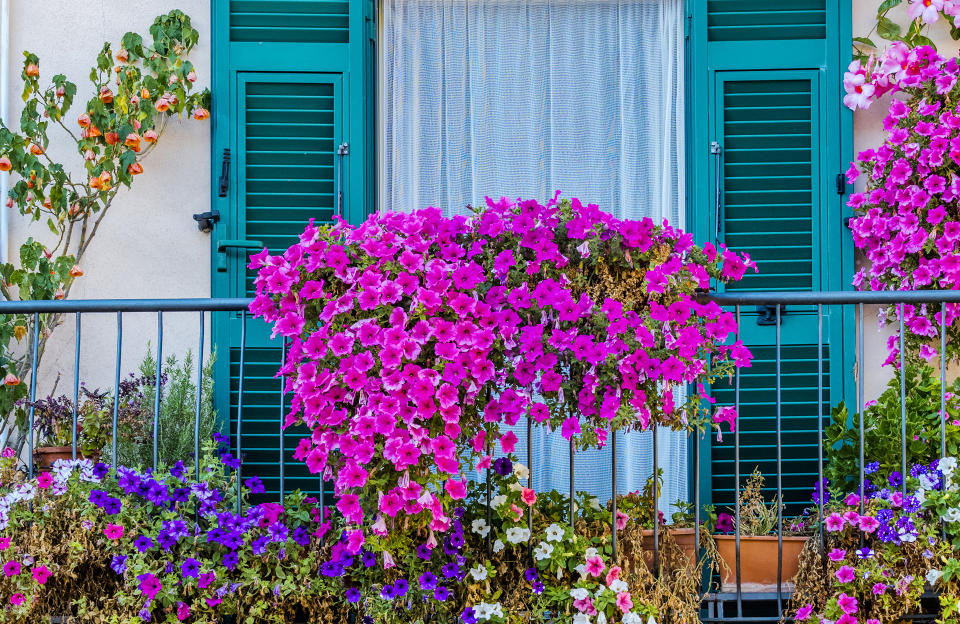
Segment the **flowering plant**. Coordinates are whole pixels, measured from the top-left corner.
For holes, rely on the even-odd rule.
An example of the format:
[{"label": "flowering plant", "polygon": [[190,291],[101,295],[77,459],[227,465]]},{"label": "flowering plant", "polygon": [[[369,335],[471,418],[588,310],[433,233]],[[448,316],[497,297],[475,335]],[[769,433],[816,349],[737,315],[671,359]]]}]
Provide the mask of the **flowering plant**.
[{"label": "flowering plant", "polygon": [[826,551],[818,554],[808,549],[807,574],[798,575],[797,589],[793,599],[796,610],[793,621],[804,622],[828,621],[845,624],[899,621],[906,613],[916,613],[922,608],[921,599],[926,588],[933,586],[940,592],[941,612],[939,622],[956,622],[960,585],[958,578],[960,567],[952,541],[957,541],[959,526],[948,519],[955,515],[960,521],[960,496],[955,479],[956,459],[948,458],[930,465],[914,464],[906,481],[891,476],[889,482],[867,483],[864,501],[855,493],[835,497],[825,512]]},{"label": "flowering plant", "polygon": [[[904,0],[884,0],[877,8],[876,22],[870,32],[863,36],[853,37],[854,57],[859,62],[867,62],[879,46],[870,38],[875,32],[883,39],[912,48],[922,46],[934,47],[934,43],[927,35],[935,23],[946,24],[953,39],[960,39],[960,30],[957,23],[957,18],[960,14],[960,3],[955,0],[906,0],[906,15],[908,22],[905,29],[902,25],[890,17],[891,11],[897,7],[904,4]],[[941,17],[945,18],[943,22],[939,22]]]},{"label": "flowering plant", "polygon": [[[544,206],[534,201],[491,201],[471,217],[444,217],[433,207],[408,214],[377,213],[357,228],[341,222],[329,229],[309,224],[296,245],[276,257],[265,251],[252,257],[250,267],[259,270],[252,312],[273,324],[273,332],[291,340],[283,374],[293,398],[286,425],[304,421],[313,434],[300,442],[295,456],[334,482],[338,510],[358,531],[400,517],[440,533],[452,528],[450,508],[469,491],[463,465],[481,470],[491,468],[494,444],[511,454],[518,437],[500,429],[524,418],[556,430],[579,446],[603,446],[610,431],[644,429],[652,422],[683,430],[736,419],[732,407],[711,406],[702,383],[749,363],[750,353],[740,342],[726,343],[735,326],[735,317],[712,302],[700,304],[694,296],[712,280],[738,280],[753,263],[725,249],[696,248],[689,234],[649,221],[619,221],[596,206],[554,199]],[[674,389],[690,383],[698,390],[678,406]]]},{"label": "flowering plant", "polygon": [[[0,125],[0,171],[17,175],[4,202],[32,221],[41,221],[53,236],[50,246],[30,237],[21,247],[16,263],[0,264],[0,295],[4,299],[61,299],[68,296],[75,279],[83,275],[83,259],[119,193],[144,171],[143,159],[153,150],[170,119],[191,115],[196,121],[209,118],[209,90],[194,90],[197,74],[187,57],[200,37],[187,15],[177,10],[158,16],[150,27],[151,42],[134,32],[125,33],[118,51],[105,42],[90,73],[94,95],[75,118],[69,117],[78,86],[62,74],[53,75],[48,85],[41,83],[40,59],[33,53],[25,52],[22,72],[24,109],[17,129]],[[0,390],[0,414],[7,414],[28,391],[21,381],[30,375],[33,359],[29,349],[16,349],[12,343],[22,341],[34,323],[30,315],[0,315],[0,377],[5,378]],[[65,134],[80,157],[75,165],[66,164],[49,152],[51,131],[55,126]],[[40,315],[38,362],[51,331],[59,325],[60,315]]]},{"label": "flowering plant", "polygon": [[[954,289],[960,281],[960,207],[960,178],[957,174],[957,164],[960,160],[960,115],[952,105],[960,95],[957,79],[960,69],[956,59],[945,60],[929,47],[911,49],[895,46],[875,66],[874,82],[900,91],[903,97],[892,99],[884,124],[888,136],[880,148],[865,150],[858,155],[858,165],[852,164],[847,174],[850,182],[856,181],[863,170],[869,177],[865,191],[851,194],[848,203],[856,213],[849,225],[857,248],[862,249],[870,265],[857,271],[853,284],[859,289],[886,290]],[[913,351],[928,359],[935,357],[940,331],[941,305],[905,305],[902,319],[910,331],[906,338]],[[960,314],[957,304],[946,304],[944,321],[951,345],[959,335],[954,321]],[[893,335],[888,344],[890,363],[899,356],[898,335]],[[899,309],[887,310],[886,316],[898,318]]]},{"label": "flowering plant", "polygon": [[[953,456],[960,451],[960,379],[946,385],[944,399],[946,414],[941,417],[941,382],[933,367],[922,362],[907,362],[906,373],[896,370],[886,388],[876,400],[868,401],[864,409],[864,457],[870,459],[870,473],[882,479],[901,474],[901,375],[905,374],[906,446],[908,464],[930,464],[941,456],[941,423],[946,433],[946,453]],[[832,488],[844,492],[855,491],[859,482],[860,413],[851,413],[842,401],[832,411],[831,422],[825,429],[824,449],[826,461],[824,475]]]},{"label": "flowering plant", "polygon": [[337,588],[317,580],[322,537],[328,529],[314,500],[295,492],[284,503],[242,504],[237,500],[264,491],[261,481],[253,476],[238,486],[229,470],[238,464],[225,450],[217,457],[208,443],[198,473],[181,462],[155,473],[94,463],[87,459],[56,462],[52,471],[29,481],[9,474],[0,475],[5,486],[0,497],[0,609],[4,622],[33,622],[50,615],[72,615],[84,618],[119,618],[123,621],[207,621],[222,614],[240,614],[270,622],[286,622],[296,613],[306,613],[315,621],[327,621],[337,609],[328,598]]}]

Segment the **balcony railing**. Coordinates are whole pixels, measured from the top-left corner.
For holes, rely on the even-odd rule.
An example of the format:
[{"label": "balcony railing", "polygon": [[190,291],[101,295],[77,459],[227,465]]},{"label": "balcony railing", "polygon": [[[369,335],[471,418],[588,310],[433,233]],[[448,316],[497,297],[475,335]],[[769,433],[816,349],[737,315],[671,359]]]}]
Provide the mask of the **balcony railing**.
[{"label": "balcony railing", "polygon": [[[864,307],[875,305],[906,305],[960,303],[960,291],[866,292],[781,292],[704,294],[704,298],[733,309],[742,329],[745,308],[764,306],[773,326],[775,360],[775,443],[770,461],[776,463],[776,500],[783,500],[783,450],[782,351],[784,344],[780,325],[788,307],[803,306],[804,314],[815,319],[817,330],[817,480],[809,486],[824,482],[824,416],[822,410],[826,377],[824,348],[832,346],[824,331],[824,319],[830,315],[847,314],[856,324],[858,373],[856,383],[857,412],[862,415],[866,401],[864,385]],[[157,378],[160,386],[164,333],[164,313],[197,313],[198,322],[198,353],[205,353],[205,322],[216,312],[239,314],[240,323],[238,375],[232,445],[239,458],[243,452],[242,437],[244,418],[244,382],[247,352],[248,299],[147,299],[139,300],[81,300],[0,302],[0,314],[32,314],[34,328],[40,326],[40,314],[75,315],[73,394],[75,430],[80,386],[82,316],[106,313],[116,315],[116,363],[113,393],[113,432],[117,430],[124,314],[156,314]],[[752,562],[742,560],[740,523],[741,429],[738,425],[733,436],[733,480],[736,553],[736,588],[717,592],[708,591],[713,585],[707,582],[700,587],[705,612],[703,622],[743,622],[778,621],[790,596],[783,578],[783,545],[785,513],[777,509],[778,578],[775,590],[761,593],[743,591],[740,580],[742,567]],[[699,527],[703,518],[700,443],[693,443],[692,458],[693,509],[695,525]],[[285,492],[286,450],[282,433],[284,402],[281,390],[277,405],[279,493]],[[203,355],[197,359],[197,390],[194,434],[194,452],[200,456],[199,424],[201,415]],[[903,474],[907,474],[905,375],[901,377],[901,445],[900,462]],[[37,372],[36,361],[39,333],[31,330],[30,338],[35,372],[30,381],[29,397],[32,404],[37,399],[37,377],[45,374],[43,363]],[[613,517],[616,517],[617,480],[616,433],[610,436]],[[862,493],[866,475],[864,451],[864,419],[859,417],[859,485]],[[154,394],[153,465],[157,465],[157,424],[162,386]],[[574,446],[570,444],[570,520],[574,519]],[[940,358],[941,414],[946,414],[946,363]],[[737,370],[732,381],[734,404],[740,412],[742,374]],[[536,477],[532,448],[527,444],[527,461],[530,468],[529,487],[535,487]],[[940,418],[940,457],[946,456],[946,431],[944,418]],[[34,436],[28,436],[28,471],[33,474]],[[658,561],[660,527],[654,524],[653,561]],[[654,475],[658,472],[656,430],[651,438]],[[772,608],[763,615],[755,615],[749,603],[765,603]],[[903,315],[899,315],[898,328],[902,348],[905,334]],[[611,528],[614,557],[617,549],[617,529],[614,521]],[[822,523],[818,526],[815,538],[826,544]],[[941,354],[944,350],[946,333],[941,314]],[[112,457],[116,457],[117,437],[111,437]],[[32,432],[35,410],[30,406],[28,416]],[[908,619],[933,619],[929,616],[904,615]],[[822,518],[824,496],[816,504]],[[490,480],[488,475],[486,500],[490,501]],[[904,349],[900,348],[900,366],[904,365]],[[76,440],[72,451],[76,458]],[[655,507],[653,517],[659,517]]]}]

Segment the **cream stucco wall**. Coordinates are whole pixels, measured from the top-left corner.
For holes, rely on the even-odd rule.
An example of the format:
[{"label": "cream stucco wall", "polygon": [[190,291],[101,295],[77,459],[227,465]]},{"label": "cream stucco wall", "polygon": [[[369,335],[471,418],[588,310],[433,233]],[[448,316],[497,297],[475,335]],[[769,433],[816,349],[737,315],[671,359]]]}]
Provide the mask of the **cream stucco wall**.
[{"label": "cream stucco wall", "polygon": [[[83,262],[84,276],[76,281],[70,298],[208,297],[210,293],[210,236],[199,232],[190,215],[210,209],[210,121],[198,122],[189,119],[169,123],[155,150],[144,160],[144,173],[134,180],[135,184],[118,196]],[[149,41],[148,28],[156,16],[176,8],[188,13],[201,38],[189,57],[197,69],[199,87],[210,85],[210,0],[10,0],[10,116],[16,126],[22,108],[20,75],[23,49],[32,51],[40,57],[41,81],[61,72],[79,86],[70,120],[74,119],[94,92],[87,76],[104,41],[110,41],[116,50],[125,31],[138,31]],[[92,387],[113,386],[116,315],[85,315],[83,319],[81,376]],[[41,384],[49,388],[56,371],[63,371],[60,390],[71,390],[74,358],[73,318],[59,330],[42,365]],[[155,315],[125,315],[123,320],[124,348],[122,369],[125,373],[133,370],[144,355],[147,340],[155,340]],[[189,347],[196,352],[198,322],[196,314],[165,314],[164,353],[184,353]],[[21,216],[12,213],[9,242],[13,253],[28,236],[42,239],[47,228],[41,224],[28,224]],[[49,153],[56,159],[79,166],[81,156],[53,129]]]},{"label": "cream stucco wall", "polygon": [[[892,327],[880,328],[877,321],[878,307],[866,307],[865,312],[866,324],[864,328],[865,374],[864,380],[865,394],[868,400],[877,396],[891,377],[893,372],[889,367],[882,368],[878,365],[886,358],[886,339],[890,335]],[[854,112],[854,141],[855,153],[880,145],[886,137],[881,123],[887,109],[883,104],[884,100],[867,110],[862,110]],[[878,0],[853,0],[853,36],[866,36],[875,24]],[[948,56],[957,54],[960,49],[960,42],[953,41],[949,36],[948,28],[941,22],[933,25],[931,29],[932,38],[940,53]],[[898,23],[904,24],[908,23],[904,7],[896,7],[889,16]],[[880,45],[883,40],[873,35],[872,39]],[[866,182],[862,177],[858,182],[861,186]]]}]

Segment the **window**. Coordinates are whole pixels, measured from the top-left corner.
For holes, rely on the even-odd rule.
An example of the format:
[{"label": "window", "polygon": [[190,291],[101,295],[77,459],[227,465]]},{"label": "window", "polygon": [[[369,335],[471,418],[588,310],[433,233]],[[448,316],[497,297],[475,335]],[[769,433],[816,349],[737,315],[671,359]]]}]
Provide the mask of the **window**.
[{"label": "window", "polygon": [[[491,196],[551,198],[555,191],[596,204],[624,219],[648,217],[682,226],[684,213],[683,0],[382,0],[380,50],[380,209],[405,211],[434,205],[449,213],[459,213]],[[533,441],[535,488],[566,491],[569,486],[568,443],[563,438],[535,428]],[[618,442],[618,492],[640,489],[653,468],[650,433],[623,435]],[[686,436],[665,431],[659,433],[659,464],[665,471],[664,502],[686,497]],[[605,501],[610,497],[610,448],[578,454],[575,472],[577,490],[590,490]],[[521,461],[526,462],[526,424],[517,428]]]}]

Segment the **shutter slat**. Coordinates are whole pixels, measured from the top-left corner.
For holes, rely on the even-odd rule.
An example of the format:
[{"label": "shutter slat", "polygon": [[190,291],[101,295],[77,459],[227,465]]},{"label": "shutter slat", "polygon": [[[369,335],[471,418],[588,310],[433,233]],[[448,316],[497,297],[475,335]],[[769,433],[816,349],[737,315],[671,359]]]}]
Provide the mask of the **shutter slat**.
[{"label": "shutter slat", "polygon": [[823,39],[826,35],[827,9],[826,0],[793,0],[789,2],[775,3],[768,0],[707,0],[707,41],[753,41]]},{"label": "shutter slat", "polygon": [[349,43],[349,0],[231,0],[229,20],[230,26],[230,40],[237,42]]},{"label": "shutter slat", "polygon": [[[810,496],[816,479],[817,431],[817,344],[801,344],[781,346],[781,441],[784,501],[787,506],[786,515],[796,515],[810,504]],[[740,465],[741,487],[757,465],[765,477],[765,495],[769,502],[776,494],[776,381],[775,346],[750,347],[755,356],[750,368],[741,369],[740,376]],[[734,451],[732,435],[724,433],[724,442],[711,441],[711,485],[714,505],[719,509],[734,506]],[[734,404],[734,384],[725,380],[713,385],[713,394],[719,404]],[[825,387],[819,413],[824,425],[828,424],[831,401],[829,387]],[[823,372],[826,380],[829,374],[830,347],[824,346]]]},{"label": "shutter slat", "polygon": [[[335,200],[335,140],[339,118],[334,84],[329,82],[275,80],[247,83],[243,101],[245,106],[244,131],[245,142],[244,197],[245,236],[249,239],[262,241],[274,253],[278,253],[296,241],[310,217],[322,222],[332,219]],[[253,296],[252,275],[248,274],[246,282],[247,296]]]}]

